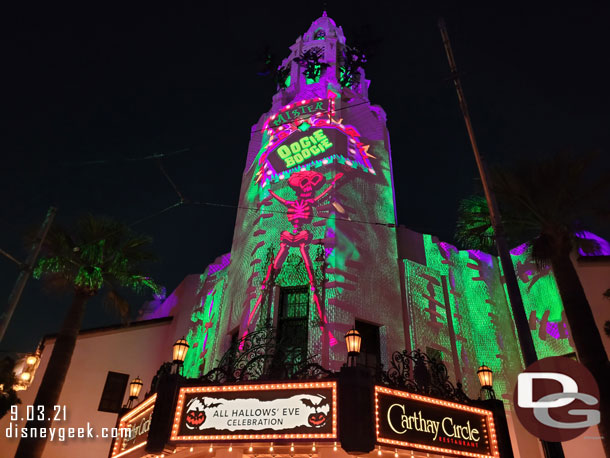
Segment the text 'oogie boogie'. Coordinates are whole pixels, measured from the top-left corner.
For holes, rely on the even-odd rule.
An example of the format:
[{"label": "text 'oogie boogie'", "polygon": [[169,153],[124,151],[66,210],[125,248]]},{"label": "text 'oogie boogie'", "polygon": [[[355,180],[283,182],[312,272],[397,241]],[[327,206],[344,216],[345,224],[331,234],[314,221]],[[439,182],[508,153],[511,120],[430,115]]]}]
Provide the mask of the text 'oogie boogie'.
[{"label": "text 'oogie boogie'", "polygon": [[277,152],[278,156],[284,161],[287,168],[303,163],[303,162],[324,152],[333,146],[333,145],[321,129],[313,131],[312,135],[304,137],[297,141],[289,144],[285,144],[278,147]]}]

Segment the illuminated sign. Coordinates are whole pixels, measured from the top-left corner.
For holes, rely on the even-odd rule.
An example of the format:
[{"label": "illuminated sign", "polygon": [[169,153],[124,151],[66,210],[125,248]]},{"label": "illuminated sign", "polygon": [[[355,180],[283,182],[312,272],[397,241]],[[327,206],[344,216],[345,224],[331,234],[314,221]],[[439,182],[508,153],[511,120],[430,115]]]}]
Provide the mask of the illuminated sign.
[{"label": "illuminated sign", "polygon": [[153,412],[157,395],[156,394],[151,397],[122,417],[119,423],[119,433],[124,430],[123,428],[130,428],[129,436],[123,437],[119,434],[119,437],[115,440],[111,454],[111,458],[117,458],[131,455],[135,451],[143,451],[140,449],[146,445]]},{"label": "illuminated sign", "polygon": [[304,100],[298,103],[284,107],[280,112],[270,118],[268,124],[271,126],[277,127],[290,122],[293,122],[298,119],[305,119],[318,113],[321,113],[329,111],[330,103],[330,99],[314,99],[310,100]]},{"label": "illuminated sign", "polygon": [[298,131],[293,134],[273,151],[269,155],[268,160],[276,171],[280,172],[316,159],[321,159],[331,155],[338,151],[347,151],[347,136],[334,129],[321,129],[314,129],[304,132]]},{"label": "illuminated sign", "polygon": [[492,412],[487,410],[378,386],[375,386],[375,410],[377,443],[448,455],[474,457],[495,457],[499,456]]},{"label": "illuminated sign", "polygon": [[286,179],[295,172],[323,167],[335,163],[375,175],[375,171],[370,160],[376,158],[369,151],[370,144],[365,143],[357,129],[353,126],[343,124],[343,119],[337,116],[335,105],[338,95],[329,89],[326,99],[318,98],[302,100],[285,106],[277,113],[267,118],[263,126],[262,142],[258,158],[259,167],[254,180],[263,188],[270,183]]},{"label": "illuminated sign", "polygon": [[293,439],[337,439],[337,392],[336,382],[325,382],[293,383],[192,387],[181,387],[175,414],[171,437],[171,441],[184,441],[195,442],[199,441]]}]

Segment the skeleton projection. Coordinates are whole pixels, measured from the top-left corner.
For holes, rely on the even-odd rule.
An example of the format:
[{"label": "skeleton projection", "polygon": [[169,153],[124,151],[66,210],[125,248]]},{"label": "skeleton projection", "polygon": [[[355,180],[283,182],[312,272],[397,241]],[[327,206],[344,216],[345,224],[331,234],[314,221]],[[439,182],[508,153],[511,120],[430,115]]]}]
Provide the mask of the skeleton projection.
[{"label": "skeleton projection", "polygon": [[[273,191],[269,191],[272,197],[282,204],[287,207],[287,219],[293,227],[292,231],[285,230],[280,235],[280,249],[277,255],[271,262],[261,285],[261,292],[255,304],[250,313],[247,324],[249,326],[262,300],[267,284],[276,277],[281,270],[291,247],[299,248],[307,273],[314,301],[316,305],[319,317],[322,323],[326,324],[327,320],[323,312],[320,296],[316,286],[312,262],[309,253],[309,246],[312,240],[312,234],[304,226],[311,223],[313,216],[313,209],[322,198],[328,194],[338,180],[342,177],[344,173],[338,173],[324,190],[316,196],[316,192],[325,184],[326,180],[320,172],[303,170],[292,174],[287,182],[296,194],[296,200],[288,200],[281,197]],[[329,331],[330,344],[334,345],[336,340]]]}]

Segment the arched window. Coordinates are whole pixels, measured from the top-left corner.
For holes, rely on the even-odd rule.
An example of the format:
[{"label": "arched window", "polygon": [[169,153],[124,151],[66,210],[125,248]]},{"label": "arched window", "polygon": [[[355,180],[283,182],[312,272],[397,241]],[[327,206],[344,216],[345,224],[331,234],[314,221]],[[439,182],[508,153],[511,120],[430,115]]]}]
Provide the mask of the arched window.
[{"label": "arched window", "polygon": [[313,40],[324,40],[326,35],[324,30],[322,29],[318,29],[314,34],[313,38],[315,39]]}]

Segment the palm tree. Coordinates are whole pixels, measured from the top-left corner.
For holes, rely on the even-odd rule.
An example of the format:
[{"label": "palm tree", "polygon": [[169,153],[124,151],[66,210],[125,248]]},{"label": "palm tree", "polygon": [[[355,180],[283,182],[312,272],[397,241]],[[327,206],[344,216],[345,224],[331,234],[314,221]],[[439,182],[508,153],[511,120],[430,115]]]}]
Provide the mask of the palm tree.
[{"label": "palm tree", "polygon": [[[533,258],[540,266],[550,265],[554,274],[580,362],[588,368],[597,381],[601,394],[600,404],[601,420],[599,427],[606,455],[610,456],[610,364],[590,307],[570,256],[578,248],[588,253],[593,253],[599,248],[597,243],[578,236],[594,218],[608,212],[610,205],[610,170],[600,171],[595,162],[596,153],[576,157],[565,154],[559,154],[548,160],[530,160],[509,168],[492,170],[492,184],[502,211],[507,233],[515,244],[527,241]],[[460,204],[456,236],[461,242],[474,248],[490,249],[493,244],[493,234],[485,200],[479,197],[464,199]]]},{"label": "palm tree", "polygon": [[[61,329],[57,335],[51,356],[34,403],[45,406],[45,412],[51,412],[58,401],[68,371],[87,302],[93,297],[103,292],[105,302],[117,309],[124,318],[128,316],[129,304],[119,293],[119,289],[128,289],[140,293],[148,289],[158,291],[158,285],[142,272],[142,265],[155,259],[147,249],[152,239],[134,234],[126,225],[104,218],[98,218],[88,215],[79,220],[75,228],[71,230],[55,225],[51,228],[43,247],[43,253],[34,271],[34,277],[42,279],[49,286],[55,289],[70,289],[73,293],[71,305],[64,319]],[[41,456],[46,443],[45,439],[21,439],[16,454],[16,458],[37,458]],[[51,420],[28,422],[26,428],[50,427]]]}]

